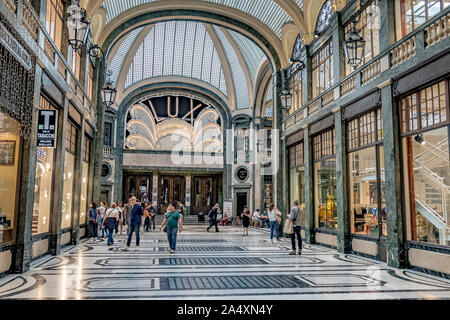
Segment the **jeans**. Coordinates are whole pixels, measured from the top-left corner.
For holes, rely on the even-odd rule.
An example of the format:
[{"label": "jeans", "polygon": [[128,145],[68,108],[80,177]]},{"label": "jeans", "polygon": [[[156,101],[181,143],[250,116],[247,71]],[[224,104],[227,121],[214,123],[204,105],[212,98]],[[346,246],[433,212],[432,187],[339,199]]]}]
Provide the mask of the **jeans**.
[{"label": "jeans", "polygon": [[89,221],[89,229],[90,237],[98,237],[98,226],[96,221]]},{"label": "jeans", "polygon": [[176,243],[177,237],[178,227],[170,227],[172,228],[167,228],[167,235],[170,248],[170,249],[175,251],[176,249]]},{"label": "jeans", "polygon": [[133,232],[135,232],[136,238],[136,246],[139,246],[140,239],[139,232],[140,227],[140,223],[138,224],[130,224],[129,226],[128,235],[127,246],[129,247],[131,244]]},{"label": "jeans", "polygon": [[148,217],[146,217],[144,221],[144,230],[148,232],[149,231],[150,223],[150,218]]},{"label": "jeans", "polygon": [[209,230],[212,226],[215,226],[216,231],[218,231],[217,220],[215,219],[210,219],[209,222],[209,227],[207,228],[208,232]]},{"label": "jeans", "polygon": [[270,221],[270,237],[272,241],[273,237],[273,232],[275,229],[276,233],[276,237],[278,241],[279,239],[279,229],[277,221]]},{"label": "jeans", "polygon": [[298,241],[299,250],[302,250],[302,245],[301,230],[301,226],[293,226],[293,232],[291,235],[292,250],[296,251],[295,239],[295,235],[297,235]]},{"label": "jeans", "polygon": [[110,245],[114,244],[113,234],[114,232],[115,226],[113,226],[107,229],[108,230],[107,234],[108,232],[108,237],[107,244]]},{"label": "jeans", "polygon": [[152,226],[153,224],[153,231],[155,231],[155,216],[152,218],[150,218],[150,231]]}]

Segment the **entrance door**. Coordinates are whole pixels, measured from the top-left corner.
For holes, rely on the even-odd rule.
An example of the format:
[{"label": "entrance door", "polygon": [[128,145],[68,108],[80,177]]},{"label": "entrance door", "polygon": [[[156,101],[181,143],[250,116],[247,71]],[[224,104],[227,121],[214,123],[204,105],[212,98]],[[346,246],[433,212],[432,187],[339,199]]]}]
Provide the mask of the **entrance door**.
[{"label": "entrance door", "polygon": [[191,213],[194,215],[198,214],[199,212],[203,212],[207,214],[213,205],[218,202],[218,195],[217,186],[218,180],[216,176],[211,177],[193,177],[192,182],[191,190],[193,190],[192,201],[191,205],[192,207]]},{"label": "entrance door", "polygon": [[179,176],[161,176],[159,184],[159,205],[160,213],[166,212],[167,208],[170,204],[175,205],[177,201],[185,202],[185,177]]},{"label": "entrance door", "polygon": [[236,206],[237,212],[235,213],[240,214],[243,212],[245,206],[247,206],[247,193],[238,193],[236,194],[237,208]]}]

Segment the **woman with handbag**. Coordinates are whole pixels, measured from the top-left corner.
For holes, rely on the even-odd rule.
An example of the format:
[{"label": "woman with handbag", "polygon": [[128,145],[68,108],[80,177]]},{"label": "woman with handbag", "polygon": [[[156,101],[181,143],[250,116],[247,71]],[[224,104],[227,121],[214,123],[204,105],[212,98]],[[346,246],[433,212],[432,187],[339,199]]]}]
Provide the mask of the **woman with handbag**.
[{"label": "woman with handbag", "polygon": [[102,223],[102,226],[108,230],[108,237],[107,246],[114,244],[113,235],[114,230],[119,219],[119,212],[116,207],[115,203],[111,204],[111,208],[107,209]]},{"label": "woman with handbag", "polygon": [[164,231],[167,232],[167,235],[170,248],[170,253],[174,253],[176,249],[177,232],[182,232],[182,224],[180,212],[176,210],[173,205],[169,205],[167,212],[161,225],[160,230],[164,227]]},{"label": "woman with handbag", "polygon": [[280,242],[279,237],[279,226],[281,222],[281,212],[276,208],[275,204],[270,205],[270,210],[268,216],[269,216],[270,228],[270,237],[272,245],[273,243],[273,235],[275,229],[277,241],[278,246]]}]

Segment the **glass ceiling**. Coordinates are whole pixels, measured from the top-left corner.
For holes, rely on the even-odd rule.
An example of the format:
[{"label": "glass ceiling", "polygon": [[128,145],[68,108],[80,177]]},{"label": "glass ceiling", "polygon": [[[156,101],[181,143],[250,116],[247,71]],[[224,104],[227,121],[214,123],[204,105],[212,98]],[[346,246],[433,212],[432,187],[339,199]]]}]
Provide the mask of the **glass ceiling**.
[{"label": "glass ceiling", "polygon": [[[160,76],[179,76],[203,81],[213,86],[222,92],[225,96],[230,97],[231,92],[235,93],[237,109],[249,108],[251,100],[249,86],[253,86],[261,62],[267,59],[262,50],[249,39],[236,32],[214,26],[210,30],[215,33],[219,43],[214,43],[203,22],[178,20],[155,23],[147,34],[139,37],[142,41],[136,43],[136,39],[143,27],[138,28],[126,35],[122,43],[116,43],[119,47],[111,61],[109,69],[113,71],[112,81],[117,82],[119,72],[126,73],[124,88],[118,90],[125,89],[142,80]],[[231,75],[234,88],[228,88],[225,79],[226,72]],[[219,57],[222,47],[228,63],[223,63]],[[131,61],[127,55],[130,50],[134,52],[137,47],[136,53]],[[240,51],[243,59],[239,60],[236,49]],[[250,83],[247,82],[246,73],[250,75]],[[225,70],[229,66],[230,70]]]},{"label": "glass ceiling", "polygon": [[[202,0],[202,1],[215,3],[233,8],[244,12],[253,16],[264,23],[269,28],[281,39],[281,31],[284,24],[291,21],[290,16],[272,0]],[[104,0],[103,5],[107,12],[106,23],[111,22],[116,17],[125,11],[134,7],[137,6],[148,3],[156,2],[159,0]],[[294,0],[296,4],[302,7],[303,5],[303,0]]]}]

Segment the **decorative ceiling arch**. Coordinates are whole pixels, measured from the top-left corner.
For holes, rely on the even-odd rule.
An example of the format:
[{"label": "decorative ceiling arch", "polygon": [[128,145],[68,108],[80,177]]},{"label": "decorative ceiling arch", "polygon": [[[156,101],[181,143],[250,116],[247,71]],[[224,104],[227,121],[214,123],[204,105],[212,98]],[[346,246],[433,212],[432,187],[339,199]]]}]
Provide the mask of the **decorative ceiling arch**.
[{"label": "decorative ceiling arch", "polygon": [[254,17],[243,12],[229,7],[208,2],[194,1],[181,1],[175,0],[173,1],[158,1],[135,7],[122,13],[109,23],[105,27],[99,40],[99,45],[106,51],[115,41],[134,28],[148,24],[172,19],[185,20],[192,20],[210,23],[239,32],[257,44],[272,61],[272,64],[277,68],[286,67],[288,64],[288,59],[284,51],[280,40],[275,33],[266,26],[259,20]]},{"label": "decorative ceiling arch", "polygon": [[268,60],[261,49],[249,39],[236,32],[199,22],[182,20],[171,20],[137,28],[128,34],[112,48],[108,57],[109,69],[113,71],[112,80],[116,83],[118,101],[123,97],[127,88],[148,78],[158,77],[163,80],[167,77],[179,77],[184,80],[191,78],[214,87],[226,96],[232,110],[253,107],[255,80],[260,64]]}]

